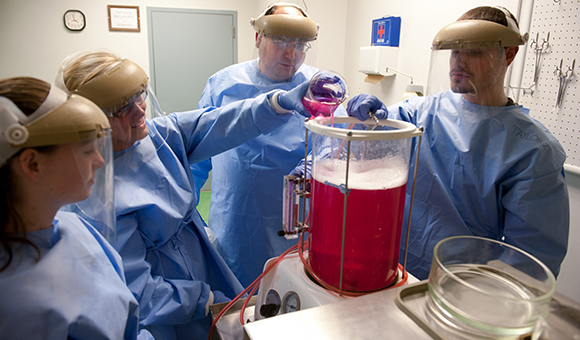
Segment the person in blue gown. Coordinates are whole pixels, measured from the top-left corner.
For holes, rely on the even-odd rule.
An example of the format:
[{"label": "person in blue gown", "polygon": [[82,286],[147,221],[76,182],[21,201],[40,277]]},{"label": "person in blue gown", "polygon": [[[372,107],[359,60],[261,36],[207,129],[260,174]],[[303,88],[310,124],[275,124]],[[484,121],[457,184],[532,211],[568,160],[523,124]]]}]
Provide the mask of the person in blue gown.
[{"label": "person in blue gown", "polygon": [[[563,170],[566,154],[557,139],[540,123],[529,115],[529,109],[515,103],[505,95],[503,84],[507,68],[514,59],[520,45],[525,43],[525,37],[520,34],[515,18],[507,9],[483,6],[468,11],[455,22],[442,29],[434,39],[430,78],[427,93],[435,93],[425,97],[413,97],[404,102],[385,107],[381,101],[372,95],[363,94],[353,98],[347,106],[348,114],[365,120],[370,110],[379,118],[402,119],[425,129],[419,157],[407,256],[407,270],[419,279],[426,279],[429,274],[435,244],[449,236],[472,235],[486,237],[513,245],[535,256],[557,275],[567,250],[569,227],[569,198]],[[410,190],[412,186],[408,185],[406,208],[410,208]],[[403,226],[403,236],[407,232],[407,213]],[[401,260],[405,249],[401,247]],[[412,160],[411,172],[415,165]]]},{"label": "person in blue gown", "polygon": [[[72,93],[78,93],[94,101],[108,116],[113,130],[115,208],[117,219],[118,240],[114,245],[122,257],[128,286],[139,301],[141,326],[150,330],[156,339],[178,339],[207,338],[211,317],[208,313],[210,304],[228,301],[242,292],[243,287],[211,244],[204,229],[204,224],[195,206],[197,189],[189,165],[201,161],[265,133],[269,133],[292,119],[299,119],[289,111],[295,108],[305,116],[306,112],[300,101],[309,83],[304,83],[289,92],[274,91],[260,95],[251,100],[236,102],[218,109],[212,108],[163,115],[149,87],[147,74],[136,63],[106,51],[85,51],[66,58],[61,67],[60,84]],[[154,118],[146,120],[146,113]],[[295,98],[289,105],[288,98]]]},{"label": "person in blue gown", "polygon": [[[261,274],[268,259],[279,255],[297,243],[297,240],[287,239],[277,234],[282,228],[283,176],[289,174],[305,156],[305,136],[304,117],[297,115],[293,116],[280,128],[213,157],[205,162],[192,165],[192,171],[195,178],[207,178],[207,172],[212,171],[211,204],[208,227],[216,234],[222,256],[242,284],[247,287]],[[318,34],[317,24],[296,4],[276,3],[268,7],[254,22],[259,58],[227,67],[217,72],[208,79],[197,108],[221,107],[236,101],[254,97],[276,89],[289,90],[310,79],[319,69],[303,64],[308,50]],[[345,116],[344,108],[340,106],[334,114]]]},{"label": "person in blue gown", "polygon": [[[0,339],[138,339],[138,304],[126,284],[120,256],[97,230],[76,214],[59,210],[62,206],[85,200],[90,195],[97,171],[106,164],[100,148],[110,129],[106,117],[95,104],[79,96],[70,96],[50,84],[35,78],[19,77],[0,80],[0,198],[0,335]],[[140,332],[139,339],[153,339],[146,330]]]}]

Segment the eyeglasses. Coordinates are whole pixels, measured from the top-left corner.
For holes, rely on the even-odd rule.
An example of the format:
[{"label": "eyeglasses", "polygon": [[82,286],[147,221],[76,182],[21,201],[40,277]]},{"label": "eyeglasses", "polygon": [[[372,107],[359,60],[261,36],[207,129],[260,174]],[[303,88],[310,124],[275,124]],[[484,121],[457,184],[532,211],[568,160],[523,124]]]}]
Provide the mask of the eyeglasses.
[{"label": "eyeglasses", "polygon": [[308,51],[311,47],[312,46],[308,43],[300,42],[296,42],[285,40],[276,39],[272,39],[272,41],[276,44],[277,48],[282,49],[287,49],[291,47],[294,47],[296,51],[301,52],[303,53]]},{"label": "eyeglasses", "polygon": [[126,104],[119,109],[116,109],[117,106],[105,109],[102,110],[108,117],[112,117],[121,119],[126,117],[131,113],[134,104],[139,106],[144,103],[148,96],[148,90],[142,90],[137,93],[131,97],[125,102]]}]

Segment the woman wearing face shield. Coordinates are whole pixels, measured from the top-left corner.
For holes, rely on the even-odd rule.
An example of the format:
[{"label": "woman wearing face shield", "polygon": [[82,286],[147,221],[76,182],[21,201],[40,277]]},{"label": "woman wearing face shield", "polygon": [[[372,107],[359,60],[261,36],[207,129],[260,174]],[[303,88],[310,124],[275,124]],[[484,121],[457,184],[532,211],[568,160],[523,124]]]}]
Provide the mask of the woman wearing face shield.
[{"label": "woman wearing face shield", "polygon": [[[417,97],[386,108],[375,96],[363,95],[353,98],[348,105],[348,114],[366,120],[369,111],[375,112],[378,118],[394,118],[411,122],[425,129],[420,154],[407,253],[407,270],[419,279],[428,278],[434,246],[439,240],[456,235],[475,235],[505,242],[530,253],[546,264],[556,276],[567,250],[569,227],[569,199],[563,169],[566,154],[558,141],[544,126],[529,115],[529,109],[516,104],[507,96],[503,86],[506,72],[518,51],[518,46],[525,43],[527,36],[520,34],[515,18],[506,8],[484,7],[474,8],[462,15],[459,20],[443,28],[434,39],[427,93],[428,97]],[[406,206],[410,206],[410,196],[408,192]],[[407,224],[404,220],[403,225],[405,235]]]},{"label": "woman wearing face shield", "polygon": [[291,109],[296,109],[304,115],[309,115],[300,102],[307,88],[308,81],[291,91],[270,91],[251,100],[237,102],[218,109],[213,108],[163,115],[149,87],[147,74],[135,63],[105,51],[88,51],[71,56],[63,62],[57,82],[72,93],[80,94],[94,101],[107,115],[111,124],[114,155],[115,207],[118,237],[114,246],[122,256],[128,286],[137,298],[140,306],[140,325],[147,328],[158,339],[186,339],[207,337],[210,325],[209,306],[214,303],[224,302],[238,295],[244,289],[208,240],[201,217],[195,207],[197,200],[195,183],[189,167],[191,163],[198,162],[275,129],[292,117]]},{"label": "woman wearing face shield", "polygon": [[[76,214],[58,210],[63,206],[88,199],[94,186],[97,171],[105,165],[102,147],[109,136],[110,126],[105,116],[95,104],[80,96],[69,96],[61,90],[35,78],[20,77],[0,80],[0,196],[2,201],[0,215],[0,339],[136,339],[138,330],[138,304],[126,285],[120,256],[98,231]],[[148,331],[142,331],[139,339],[152,339]]]}]

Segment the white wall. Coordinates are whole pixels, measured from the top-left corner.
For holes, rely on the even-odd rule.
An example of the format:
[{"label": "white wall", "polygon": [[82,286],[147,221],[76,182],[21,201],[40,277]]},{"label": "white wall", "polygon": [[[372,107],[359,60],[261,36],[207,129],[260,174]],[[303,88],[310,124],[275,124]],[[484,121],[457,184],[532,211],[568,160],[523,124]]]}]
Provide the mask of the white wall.
[{"label": "white wall", "polygon": [[[1,0],[0,8],[0,77],[7,77],[25,75],[37,77],[52,82],[61,62],[67,55],[80,50],[98,48],[107,48],[137,62],[148,72],[149,66],[147,7],[159,7],[197,9],[228,10],[238,11],[238,61],[244,61],[254,58],[254,31],[249,24],[250,18],[256,18],[266,6],[273,2],[269,0],[214,0],[210,1],[194,0],[149,0],[113,2],[104,0]],[[318,0],[309,5],[309,13],[320,25],[320,38],[318,59],[326,62],[319,62],[319,67],[333,69],[339,72],[343,70],[344,37],[347,0]],[[141,32],[112,32],[108,31],[107,4],[136,5],[140,6]],[[79,9],[86,15],[87,27],[82,32],[69,32],[63,25],[63,13],[69,9]],[[212,51],[200,51],[200,53],[212,53]],[[301,1],[290,1],[302,5]]]},{"label": "white wall", "polygon": [[[436,1],[422,0],[415,0],[411,2],[400,1],[354,0],[348,2],[348,17],[346,22],[347,28],[345,56],[345,77],[349,85],[350,91],[353,95],[360,92],[373,94],[380,98],[387,104],[392,104],[400,101],[406,87],[410,82],[409,78],[399,74],[392,77],[386,77],[377,85],[364,82],[365,75],[358,72],[359,50],[360,46],[370,46],[372,29],[372,20],[391,15],[401,17],[401,29],[398,65],[392,67],[413,77],[414,84],[420,84],[426,87],[430,56],[430,49],[433,38],[442,27],[449,23],[454,21],[467,10],[477,6],[489,4],[485,1],[479,0],[440,0]],[[515,13],[517,9],[518,0],[496,0],[492,5],[503,5]]]},{"label": "white wall", "polygon": [[[59,63],[70,53],[89,48],[108,48],[139,63],[145,70],[149,71],[148,48],[147,7],[168,7],[194,9],[234,10],[238,12],[238,61],[250,60],[254,55],[254,31],[249,25],[250,18],[255,17],[274,0],[132,0],[113,2],[102,0],[0,0],[0,78],[24,75],[32,76],[53,82]],[[468,9],[481,5],[503,5],[516,14],[519,0],[496,0],[491,3],[483,0],[433,0],[395,1],[373,0],[306,0],[310,16],[320,24],[318,47],[318,68],[336,70],[346,78],[352,95],[360,91],[377,95],[389,104],[399,101],[410,79],[400,75],[383,79],[377,86],[363,82],[365,76],[358,71],[359,47],[370,46],[372,20],[388,15],[400,16],[402,20],[399,59],[396,69],[413,76],[415,84],[426,85],[431,41],[440,28],[453,21]],[[572,209],[570,248],[558,280],[558,291],[580,302],[580,278],[576,273],[580,272],[580,251],[574,247],[580,240],[580,209]],[[141,32],[108,32],[107,4],[140,5]],[[80,33],[69,32],[63,27],[62,16],[67,9],[81,9],[87,18],[87,27]],[[580,176],[567,174],[572,208],[580,207]],[[302,6],[303,0],[290,0]],[[523,0],[526,5],[532,0]]]},{"label": "white wall", "polygon": [[[107,48],[135,61],[147,71],[149,70],[148,53],[148,45],[147,6],[158,7],[166,7],[238,10],[239,17],[247,17],[254,13],[252,1],[222,0],[209,1],[181,0],[157,1],[153,0],[112,2],[103,0],[53,0],[49,1],[33,0],[1,0],[0,5],[0,31],[1,55],[0,76],[9,76],[30,75],[49,81],[53,81],[60,63],[67,55],[84,49]],[[107,4],[140,5],[141,32],[108,32]],[[64,27],[62,16],[67,9],[79,9],[85,14],[87,25],[82,32],[70,32]],[[246,51],[240,48],[240,55]]]}]

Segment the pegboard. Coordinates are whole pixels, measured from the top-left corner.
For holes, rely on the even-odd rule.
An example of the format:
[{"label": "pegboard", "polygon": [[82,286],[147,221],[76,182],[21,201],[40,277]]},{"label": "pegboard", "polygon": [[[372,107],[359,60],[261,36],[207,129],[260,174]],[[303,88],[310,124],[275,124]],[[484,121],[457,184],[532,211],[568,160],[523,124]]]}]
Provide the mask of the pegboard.
[{"label": "pegboard", "polygon": [[[525,90],[520,90],[519,103],[531,109],[530,115],[546,126],[555,137],[559,140],[567,154],[566,165],[576,168],[580,167],[580,94],[579,90],[580,68],[580,6],[580,0],[535,0],[532,15],[521,86]],[[560,82],[556,71],[562,62],[562,72],[567,71],[571,67],[576,59],[574,70],[567,83],[560,107],[556,107]],[[540,54],[540,66],[536,84],[534,78],[537,56],[536,51],[546,39],[550,46]],[[531,45],[537,38],[537,46]]]}]

